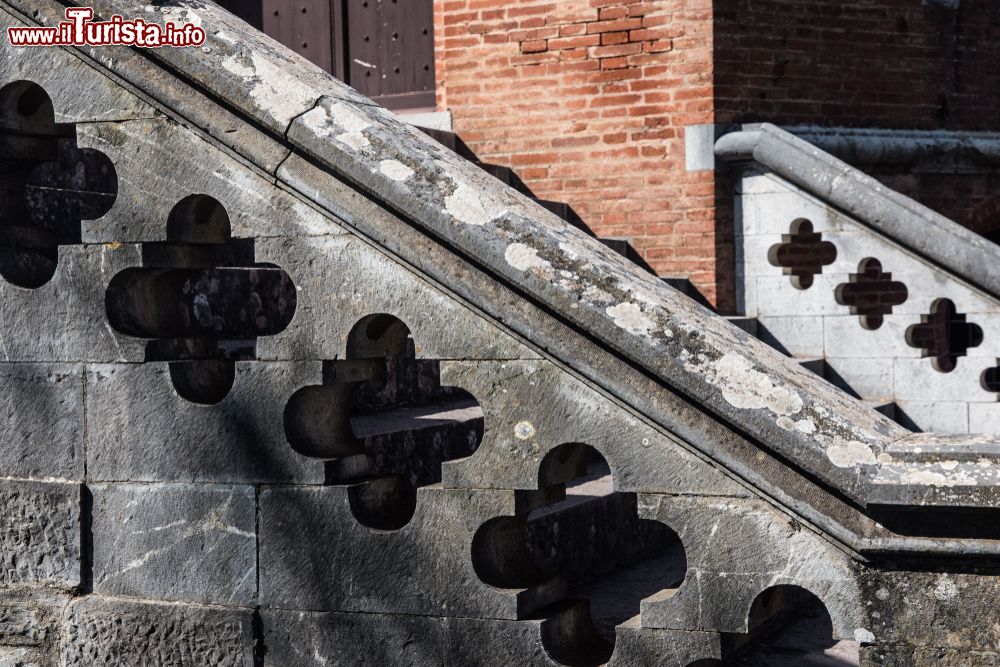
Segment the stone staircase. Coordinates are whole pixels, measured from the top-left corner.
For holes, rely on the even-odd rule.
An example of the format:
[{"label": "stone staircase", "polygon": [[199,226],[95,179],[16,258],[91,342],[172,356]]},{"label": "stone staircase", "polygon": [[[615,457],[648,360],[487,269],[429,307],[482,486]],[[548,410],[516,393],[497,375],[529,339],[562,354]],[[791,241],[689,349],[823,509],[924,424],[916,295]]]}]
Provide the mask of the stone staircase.
[{"label": "stone staircase", "polygon": [[[13,632],[0,632],[0,663],[78,666],[98,664],[317,666],[326,664],[689,667],[733,658],[811,598],[828,618],[825,640],[851,640],[864,667],[989,664],[997,662],[995,598],[1000,594],[997,447],[989,438],[911,433],[828,382],[697,303],[243,23],[208,1],[143,7],[149,21],[199,21],[208,36],[202,49],[0,48],[0,134],[6,142],[39,137],[56,152],[0,168],[5,203],[28,202],[28,214],[1,219],[14,227],[43,226],[54,209],[71,234],[55,239],[37,276],[0,281],[0,399],[8,418],[0,440],[0,618],[14,618]],[[58,24],[68,4],[48,0],[0,0],[0,28]],[[7,257],[34,254],[38,237],[13,233],[2,239]],[[136,11],[124,0],[86,2],[102,18]],[[766,267],[758,282],[787,288],[782,268]],[[97,169],[109,192],[89,191],[88,170]],[[79,167],[71,148],[95,152],[101,158]],[[787,219],[759,241],[780,245]],[[847,238],[836,246],[857,267]],[[80,206],[98,193],[102,206]]]},{"label": "stone staircase", "polygon": [[[654,273],[627,239],[598,237],[592,233],[566,203],[540,199],[535,196],[510,167],[481,162],[456,133],[437,129],[418,127],[420,130],[508,186],[512,187],[572,225],[597,239],[607,247],[650,273]],[[898,410],[894,401],[867,397],[860,394],[828,365],[824,358],[800,357],[788,354],[781,341],[769,333],[756,318],[743,316],[725,316],[729,322],[777,350],[795,359],[801,366],[866,403],[878,412],[911,430],[920,431],[919,427]],[[659,276],[662,281],[704,306],[712,308],[710,304],[686,276]]]}]

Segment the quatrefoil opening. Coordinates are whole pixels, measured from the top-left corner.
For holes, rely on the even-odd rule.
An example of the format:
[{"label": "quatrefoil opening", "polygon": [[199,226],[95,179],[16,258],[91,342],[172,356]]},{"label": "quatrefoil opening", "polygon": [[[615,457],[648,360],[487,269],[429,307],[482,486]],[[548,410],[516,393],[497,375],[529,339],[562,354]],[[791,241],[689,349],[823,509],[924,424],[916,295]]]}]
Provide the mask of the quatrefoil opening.
[{"label": "quatrefoil opening", "polygon": [[672,593],[683,580],[688,566],[679,536],[662,522],[639,518],[637,494],[614,491],[614,477],[606,459],[594,447],[572,442],[555,448],[544,457],[539,470],[539,492],[527,510],[515,516],[499,516],[483,524],[473,537],[472,562],[480,581],[495,588],[527,592],[519,600],[521,618],[541,618],[542,644],[551,658],[560,664],[579,667],[605,664],[613,653],[618,626],[640,613],[641,600]]},{"label": "quatrefoil opening", "polygon": [[867,330],[875,330],[880,328],[884,321],[884,316],[892,313],[894,307],[903,304],[908,298],[907,286],[901,282],[892,280],[892,273],[883,272],[881,263],[876,258],[865,258],[859,264],[857,273],[850,274],[849,282],[838,285],[835,292],[836,301],[841,305],[849,306],[852,314],[858,315],[861,326]]},{"label": "quatrefoil opening", "polygon": [[171,380],[178,395],[193,403],[216,405],[228,396],[235,382],[235,362],[255,360],[257,338],[278,334],[290,324],[298,302],[295,286],[286,272],[274,266],[255,262],[253,240],[232,238],[229,216],[220,202],[206,195],[192,195],[178,202],[167,220],[167,241],[142,244],[143,267],[123,270],[111,279],[105,295],[106,312],[112,328],[127,335],[146,339],[146,361],[168,361]]},{"label": "quatrefoil opening", "polygon": [[298,453],[324,462],[327,484],[347,486],[351,512],[360,524],[376,530],[399,530],[409,523],[416,510],[418,488],[441,482],[443,462],[469,457],[477,450],[484,434],[484,416],[477,400],[465,390],[440,385],[440,362],[416,358],[414,341],[406,324],[391,315],[377,314],[361,319],[348,334],[346,359],[324,363],[323,384],[301,388],[289,399],[284,412],[285,434],[291,446]]},{"label": "quatrefoil opening", "polygon": [[82,240],[81,221],[102,217],[111,209],[117,197],[118,183],[114,166],[106,155],[97,150],[77,147],[76,126],[56,123],[53,102],[42,87],[29,81],[18,81],[0,88],[0,276],[12,285],[35,290],[49,282],[57,270],[59,246],[80,244]]},{"label": "quatrefoil opening", "polygon": [[812,286],[815,275],[822,273],[822,268],[833,263],[837,256],[837,250],[833,243],[822,240],[822,233],[815,232],[811,221],[804,219],[797,219],[790,225],[790,233],[782,236],[782,243],[772,245],[768,252],[768,259],[771,264],[783,268],[783,274],[790,276],[791,283],[796,289],[805,290]]},{"label": "quatrefoil opening", "polygon": [[921,316],[921,323],[912,325],[906,330],[906,343],[912,347],[921,348],[923,357],[930,357],[934,368],[940,372],[952,372],[956,367],[958,358],[967,355],[968,349],[980,345],[983,341],[983,330],[979,325],[967,322],[965,314],[958,313],[954,304],[950,299],[942,298],[934,301],[928,314]]}]

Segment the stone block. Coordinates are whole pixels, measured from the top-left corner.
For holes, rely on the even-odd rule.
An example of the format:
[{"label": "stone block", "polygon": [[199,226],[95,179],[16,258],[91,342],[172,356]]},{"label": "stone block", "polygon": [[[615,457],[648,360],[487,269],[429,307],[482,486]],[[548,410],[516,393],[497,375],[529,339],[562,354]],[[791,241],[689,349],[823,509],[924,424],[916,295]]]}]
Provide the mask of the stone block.
[{"label": "stone block", "polygon": [[827,359],[854,359],[867,358],[872,359],[872,363],[892,363],[893,359],[919,359],[922,351],[907,344],[905,336],[907,328],[918,320],[909,316],[897,315],[886,316],[881,327],[875,330],[865,330],[861,325],[857,316],[848,314],[845,307],[844,311],[835,316],[824,317],[824,344]]},{"label": "stone block", "polygon": [[263,608],[424,615],[517,618],[529,601],[518,591],[503,591],[484,584],[473,569],[471,555],[473,537],[482,524],[495,517],[515,514],[515,492],[447,490],[432,486],[417,490],[416,510],[411,520],[399,530],[387,531],[368,528],[354,517],[361,487],[328,486],[312,488],[272,487],[260,492],[260,595]]},{"label": "stone block", "polygon": [[821,358],[825,356],[823,317],[757,317],[758,325],[757,337],[772,346],[792,356],[803,357]]},{"label": "stone block", "polygon": [[797,289],[791,284],[790,276],[782,275],[781,267],[774,267],[775,274],[768,276],[759,276],[756,281],[757,299],[757,315],[774,317],[785,316],[831,316],[842,315],[850,311],[836,303],[834,292],[837,285],[847,281],[847,274],[830,274],[825,272],[815,276],[812,286],[804,290]]},{"label": "stone block", "polygon": [[[878,645],[888,647],[900,645],[923,649],[942,649],[959,652],[974,651],[994,653],[1000,644],[1000,625],[998,621],[996,601],[1000,593],[1000,583],[992,566],[971,565],[958,572],[911,571],[889,569],[868,571],[862,580],[866,600],[865,611],[869,618],[868,627],[879,640]],[[908,664],[938,664],[918,661]],[[942,663],[947,664],[975,664],[971,663]]]},{"label": "stone block", "polygon": [[451,664],[450,658],[446,658],[443,649],[442,620],[415,616],[397,616],[381,614],[356,614],[274,611],[262,611],[262,619],[265,632],[264,643],[267,647],[264,665],[306,667],[349,667],[368,664],[389,667],[427,667]]},{"label": "stone block", "polygon": [[255,493],[253,487],[228,487],[205,485],[119,485],[93,486],[93,565],[94,591],[100,594],[162,600],[245,606],[252,606],[256,591],[256,554]]},{"label": "stone block", "polygon": [[91,596],[72,603],[63,621],[60,667],[89,667],[100,664],[133,667],[250,667],[255,666],[252,611],[188,605],[143,603],[99,598]]},{"label": "stone block", "polygon": [[137,365],[96,365],[88,368],[87,414],[89,439],[88,472],[94,481],[195,482],[236,483],[277,482],[322,483],[324,475],[321,463],[294,453],[284,434],[283,415],[286,401],[298,388],[321,383],[322,375],[320,362],[276,363],[238,362],[234,387],[221,403],[211,406],[197,405],[179,397],[172,386],[166,362]]},{"label": "stone block", "polygon": [[83,403],[84,396],[82,367],[78,365],[52,364],[16,364],[0,363],[0,414],[6,416],[5,428],[0,433],[0,477],[45,479],[58,478],[82,481],[84,468],[83,437],[84,428]]},{"label": "stone block", "polygon": [[44,591],[34,588],[6,591],[0,604],[0,667],[56,667],[58,663],[58,645],[61,632],[61,616],[71,598],[65,594]]},{"label": "stone block", "polygon": [[[121,120],[152,117],[156,112],[151,106],[125,90],[96,67],[70,50],[41,48],[37,49],[19,49],[15,57],[8,51],[0,64],[0,87],[15,81],[30,80],[43,87],[52,100],[57,124],[101,120]],[[0,29],[5,35],[8,27],[24,24],[7,12],[0,9]]]},{"label": "stone block", "polygon": [[125,245],[59,246],[59,258],[55,274],[49,282],[36,289],[28,290],[0,280],[0,353],[5,361],[81,362],[138,361],[143,358],[143,342],[119,334],[110,327],[105,314],[104,296],[106,284],[122,269],[141,263],[138,247]]},{"label": "stone block", "polygon": [[661,521],[676,532],[684,546],[687,560],[687,576],[673,595],[642,600],[641,627],[682,630],[747,633],[749,614],[754,601],[761,593],[774,586],[799,586],[814,594],[824,603],[832,619],[835,638],[852,638],[857,630],[865,628],[857,566],[847,555],[818,535],[802,530],[796,521],[775,512],[759,501],[722,498],[683,498],[653,495],[639,495],[640,516]]},{"label": "stone block", "polygon": [[903,423],[912,423],[915,428],[928,433],[947,434],[960,434],[970,432],[969,425],[969,409],[971,404],[958,401],[913,401],[897,400],[897,410]]},{"label": "stone block", "polygon": [[166,240],[168,216],[179,201],[194,193],[211,196],[225,207],[234,238],[344,234],[343,229],[333,218],[285,190],[275,187],[267,177],[246,166],[206,138],[201,137],[165,118],[147,118],[126,122],[88,124],[79,128],[79,145],[104,152],[114,163],[118,177],[118,197],[112,210],[100,219],[84,222],[84,240],[89,243],[136,243]]},{"label": "stone block", "polygon": [[357,238],[321,236],[292,239],[268,239],[257,242],[257,260],[277,264],[289,273],[298,289],[296,315],[289,327],[279,335],[258,341],[258,351],[262,358],[304,358],[327,359],[344,358],[347,338],[356,324],[371,314],[388,314],[398,318],[408,327],[414,340],[418,358],[460,358],[497,359],[537,358],[537,353],[531,352],[500,329],[427,281]]},{"label": "stone block", "polygon": [[478,362],[453,361],[442,364],[442,378],[448,384],[463,387],[479,399],[484,412],[486,429],[483,441],[474,455],[465,459],[448,462],[443,466],[443,482],[446,487],[537,489],[539,468],[546,454],[561,444],[580,443],[592,446],[606,458],[614,475],[615,489],[621,491],[652,491],[683,494],[746,495],[745,489],[659,431],[652,428],[582,382],[562,372],[548,362]]},{"label": "stone block", "polygon": [[935,370],[931,358],[913,359],[904,359],[898,358],[894,360],[894,371],[895,395],[898,400],[910,402],[942,402],[971,401],[989,402],[996,395],[982,388],[979,377],[985,368],[996,366],[996,358],[984,358],[976,356],[957,357],[957,364],[954,370],[946,373]]},{"label": "stone block", "polygon": [[0,588],[15,587],[28,584],[38,584],[61,589],[68,589],[81,585],[81,489],[80,485],[37,482],[1,481],[0,486],[0,507],[5,508],[0,517]]},{"label": "stone block", "polygon": [[969,432],[977,434],[1000,434],[1000,403],[996,402],[990,403],[971,403],[968,405],[969,417]]},{"label": "stone block", "polygon": [[[827,357],[827,379],[841,388],[846,388],[867,400],[874,401],[879,400],[886,401],[893,400],[894,384],[893,370],[894,366],[892,358],[853,358]],[[842,351],[841,345],[837,348]]]}]

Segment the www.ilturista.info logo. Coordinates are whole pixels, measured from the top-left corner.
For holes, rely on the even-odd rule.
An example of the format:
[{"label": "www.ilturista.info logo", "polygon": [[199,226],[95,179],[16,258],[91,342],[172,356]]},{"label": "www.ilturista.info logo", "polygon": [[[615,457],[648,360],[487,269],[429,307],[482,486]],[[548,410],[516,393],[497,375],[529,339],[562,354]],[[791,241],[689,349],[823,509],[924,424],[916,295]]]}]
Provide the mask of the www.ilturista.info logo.
[{"label": "www.ilturista.info logo", "polygon": [[119,15],[112,16],[109,21],[93,22],[94,12],[92,8],[68,8],[65,12],[66,20],[53,27],[8,27],[8,36],[12,46],[104,46],[108,45],[141,47],[146,48],[201,46],[205,42],[206,34],[203,28],[192,23],[175,24],[168,21],[164,24],[151,23],[139,18],[128,20]]}]

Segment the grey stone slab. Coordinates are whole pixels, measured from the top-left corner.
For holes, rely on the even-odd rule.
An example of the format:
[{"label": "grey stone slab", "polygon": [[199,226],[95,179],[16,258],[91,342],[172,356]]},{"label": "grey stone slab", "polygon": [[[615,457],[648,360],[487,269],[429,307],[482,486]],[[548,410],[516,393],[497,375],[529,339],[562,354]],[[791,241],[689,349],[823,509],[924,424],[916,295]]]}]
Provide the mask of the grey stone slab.
[{"label": "grey stone slab", "polygon": [[0,360],[61,362],[139,360],[143,355],[141,342],[119,334],[109,326],[105,313],[104,296],[106,285],[121,270],[141,263],[138,246],[113,245],[60,246],[56,273],[50,282],[34,290],[23,289],[0,279]]},{"label": "grey stone slab", "polygon": [[996,357],[978,357],[965,356],[957,358],[955,369],[950,372],[944,373],[934,369],[931,358],[915,359],[894,359],[894,394],[899,401],[928,403],[935,402],[988,402],[995,399],[996,394],[984,390],[979,379],[986,368],[995,367],[997,363]]},{"label": "grey stone slab", "polygon": [[0,481],[0,507],[5,508],[0,517],[0,589],[35,584],[62,589],[68,589],[81,585],[81,486],[72,484],[10,481]]},{"label": "grey stone slab", "polygon": [[1000,403],[995,402],[991,403],[973,403],[968,405],[969,415],[969,432],[977,434],[1000,434]]},{"label": "grey stone slab", "polygon": [[446,490],[434,486],[418,489],[415,516],[402,528],[394,531],[376,530],[361,524],[352,514],[354,487],[331,486],[311,488],[273,487],[260,492],[260,595],[263,608],[401,614],[515,618],[531,600],[518,590],[505,591],[486,585],[478,578],[471,561],[472,540],[479,527],[490,519],[515,514],[514,492]]},{"label": "grey stone slab", "polygon": [[368,664],[389,667],[425,667],[449,665],[453,662],[443,654],[442,619],[382,614],[351,614],[264,610],[261,615],[265,632],[264,643],[268,647],[263,666],[328,667],[345,667]]},{"label": "grey stone slab", "polygon": [[16,364],[0,363],[0,414],[5,417],[5,427],[0,434],[0,477],[45,479],[58,478],[82,481],[84,469],[84,426],[83,403],[84,395],[82,366],[59,364]]},{"label": "grey stone slab", "polygon": [[892,399],[894,393],[893,370],[892,359],[870,358],[845,358],[828,356],[826,360],[827,366],[827,379],[836,384],[842,384],[863,398],[870,401],[887,401]]},{"label": "grey stone slab", "polygon": [[293,452],[284,434],[283,413],[287,400],[301,387],[322,383],[321,364],[308,362],[284,363],[238,362],[234,388],[222,402],[212,406],[196,405],[178,396],[171,383],[167,363],[154,363],[139,365],[94,365],[88,369],[87,413],[89,441],[88,453],[88,475],[96,481],[205,482],[230,483],[281,482],[321,483],[324,475],[321,464]]},{"label": "grey stone slab", "polygon": [[920,401],[896,400],[897,406],[903,419],[912,422],[919,430],[931,433],[942,434],[956,434],[969,433],[969,411],[972,404],[961,401]]},{"label": "grey stone slab", "polygon": [[195,602],[236,606],[252,606],[256,591],[256,554],[255,493],[253,487],[228,487],[204,485],[119,485],[93,486],[93,567],[94,589],[96,593],[159,600]]},{"label": "grey stone slab", "polygon": [[852,638],[857,630],[866,629],[857,565],[850,557],[818,535],[802,529],[795,521],[754,500],[697,498],[644,495],[639,497],[640,516],[660,520],[676,532],[685,548],[688,572],[676,593],[666,598],[651,598],[642,601],[641,626],[649,628],[747,633],[750,608],[759,594],[774,586],[790,585],[802,587],[814,594],[824,603],[832,619],[835,638]]},{"label": "grey stone slab", "polygon": [[536,619],[517,622],[498,620],[447,618],[445,622],[449,666],[452,662],[468,667],[490,667],[494,665],[524,665],[534,667],[558,667],[560,663],[552,659],[547,652],[542,640],[542,619]]},{"label": "grey stone slab", "polygon": [[815,316],[809,317],[760,317],[756,320],[758,324],[757,336],[766,343],[795,357],[812,357],[821,358],[825,356],[823,318]]},{"label": "grey stone slab", "polygon": [[257,243],[258,260],[277,264],[289,272],[298,290],[296,317],[283,333],[258,342],[261,357],[333,359],[345,357],[347,336],[361,319],[374,314],[388,314],[399,318],[410,329],[419,357],[448,359],[457,358],[537,358],[538,354],[528,350],[510,336],[454,298],[357,238],[324,236],[307,238],[262,240]]},{"label": "grey stone slab", "polygon": [[[67,50],[51,48],[24,48],[6,53],[0,64],[0,87],[15,81],[30,80],[44,88],[53,102],[56,123],[68,123],[102,120],[111,121],[153,117],[156,112],[150,105],[124,90],[90,63]],[[0,9],[0,31],[6,34],[9,27],[27,24],[7,11]]]},{"label": "grey stone slab", "polygon": [[69,595],[31,587],[23,590],[5,591],[0,602],[0,667],[56,667],[58,663],[58,654],[62,614],[71,599]]},{"label": "grey stone slab", "polygon": [[997,245],[911,199],[890,190],[871,177],[811,145],[807,142],[770,124],[762,124],[753,130],[725,135],[716,143],[716,154],[726,160],[753,160],[760,165],[916,252],[929,258],[973,284],[978,285],[995,295],[1000,295],[1000,249]]},{"label": "grey stone slab", "polygon": [[892,359],[920,359],[921,350],[907,345],[905,336],[907,327],[920,321],[917,317],[892,315],[885,317],[882,327],[876,330],[866,330],[862,328],[856,316],[843,313],[823,318],[826,355],[830,358],[870,358],[875,363],[881,363],[874,360],[886,360],[891,363]]},{"label": "grey stone slab", "polygon": [[474,455],[466,459],[445,463],[443,481],[446,487],[537,489],[539,468],[544,457],[559,445],[570,443],[588,444],[601,452],[611,467],[617,491],[653,491],[679,494],[746,495],[746,489],[668,437],[621,410],[617,405],[584,383],[564,374],[547,361],[493,362],[452,361],[442,365],[442,378],[449,384],[464,388],[477,398],[484,411],[486,431],[483,441]]},{"label": "grey stone slab", "polygon": [[[196,82],[215,91],[225,102],[242,110],[272,132],[281,135],[293,118],[313,107],[322,95],[336,96],[358,104],[372,104],[369,100],[321,69],[313,66],[303,57],[272,40],[217,5],[196,4],[180,6],[143,6],[138,16],[149,22],[194,22],[205,27],[208,34],[204,47],[187,49],[158,49],[150,51],[150,57],[167,67],[197,72]],[[97,15],[107,19],[114,14],[133,15],[137,13],[135,4],[116,0],[91,3]]]},{"label": "grey stone slab", "polygon": [[91,243],[134,243],[166,240],[169,213],[183,199],[193,194],[207,195],[218,201],[227,212],[233,236],[237,238],[332,234],[344,233],[333,218],[288,192],[276,187],[269,176],[249,167],[223,150],[208,138],[199,136],[167,117],[115,123],[89,123],[78,130],[80,145],[99,150],[113,161],[118,177],[118,196],[112,209],[102,218],[84,223],[84,240]]},{"label": "grey stone slab", "polygon": [[1000,591],[1000,583],[993,568],[972,566],[961,572],[908,571],[900,569],[872,570],[862,580],[866,599],[865,612],[869,618],[870,630],[884,646],[907,645],[914,647],[946,649],[957,652],[971,651],[994,652],[1000,640],[996,601]]},{"label": "grey stone slab", "polygon": [[72,604],[63,622],[60,667],[89,667],[100,664],[134,667],[250,667],[255,666],[252,611],[188,605],[142,603],[89,596]]}]

